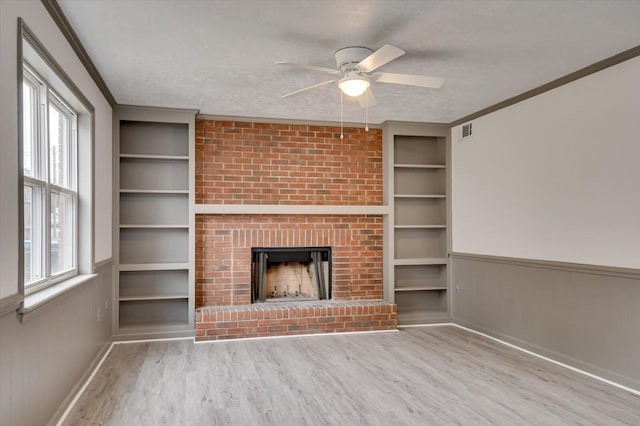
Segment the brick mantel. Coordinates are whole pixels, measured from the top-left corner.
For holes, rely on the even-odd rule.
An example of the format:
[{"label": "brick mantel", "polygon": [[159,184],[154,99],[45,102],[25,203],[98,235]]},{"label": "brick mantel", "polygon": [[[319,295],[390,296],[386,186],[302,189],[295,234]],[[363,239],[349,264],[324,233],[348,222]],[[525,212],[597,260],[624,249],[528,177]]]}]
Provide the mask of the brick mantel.
[{"label": "brick mantel", "polygon": [[383,205],[378,206],[376,205],[350,205],[346,206],[336,205],[281,205],[275,204],[271,205],[249,204],[202,204],[196,205],[195,214],[276,214],[299,215],[361,215],[389,215],[389,206]]}]

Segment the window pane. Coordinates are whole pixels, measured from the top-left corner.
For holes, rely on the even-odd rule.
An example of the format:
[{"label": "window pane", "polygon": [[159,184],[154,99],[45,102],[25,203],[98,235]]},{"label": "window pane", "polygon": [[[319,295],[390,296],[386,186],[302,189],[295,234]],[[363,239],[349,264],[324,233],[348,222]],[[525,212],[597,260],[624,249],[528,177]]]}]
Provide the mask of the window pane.
[{"label": "window pane", "polygon": [[73,189],[70,180],[70,156],[71,152],[70,129],[70,117],[54,104],[49,104],[49,149],[50,181],[52,184],[71,189]]},{"label": "window pane", "polygon": [[74,245],[75,239],[74,230],[75,214],[74,201],[73,197],[64,193],[51,192],[51,230],[50,251],[51,275],[55,275],[74,268]]},{"label": "window pane", "polygon": [[25,285],[39,280],[44,278],[43,234],[42,230],[43,216],[43,192],[42,188],[35,186],[24,186],[24,281]]},{"label": "window pane", "polygon": [[55,93],[53,88],[25,63],[23,67],[23,106],[22,117],[23,146],[22,153],[24,184],[24,204],[23,208],[24,224],[24,273],[25,286],[30,285],[29,291],[36,291],[52,283],[52,279],[62,276],[66,277],[68,272],[73,272],[77,267],[77,211],[78,207],[75,121],[76,115],[62,98]]},{"label": "window pane", "polygon": [[39,177],[36,169],[37,159],[36,141],[37,135],[37,93],[35,88],[23,82],[23,169],[24,176],[35,177]]}]

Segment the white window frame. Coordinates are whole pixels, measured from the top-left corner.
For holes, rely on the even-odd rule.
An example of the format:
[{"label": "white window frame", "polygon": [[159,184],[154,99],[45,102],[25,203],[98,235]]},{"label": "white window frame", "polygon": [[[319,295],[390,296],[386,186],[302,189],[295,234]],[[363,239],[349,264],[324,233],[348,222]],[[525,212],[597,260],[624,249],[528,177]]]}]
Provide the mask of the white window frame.
[{"label": "white window frame", "polygon": [[[31,231],[31,242],[37,232],[41,237],[39,254],[34,254],[32,242],[31,261],[38,260],[41,270],[41,278],[24,284],[25,295],[38,291],[72,277],[78,275],[78,228],[79,206],[78,183],[78,115],[69,105],[27,62],[23,60],[23,82],[36,89],[36,107],[31,112],[32,122],[32,132],[35,136],[35,143],[31,150],[31,155],[35,157],[36,170],[32,172],[32,176],[24,176],[24,170],[20,170],[24,187],[39,188],[42,192],[42,200],[34,208],[40,209],[40,215],[31,215],[32,230]],[[51,270],[52,262],[51,236],[53,224],[51,205],[51,197],[55,192],[70,197],[72,203],[70,225],[72,235],[69,239],[72,243],[71,251],[72,267],[53,274]],[[49,109],[51,104],[69,119],[68,135],[69,151],[67,170],[69,188],[53,184],[50,171]],[[24,216],[24,204],[21,212]],[[35,224],[37,218],[41,223]],[[22,271],[24,277],[27,269]]]},{"label": "white window frame", "polygon": [[[95,279],[94,247],[95,231],[94,196],[94,149],[96,137],[96,109],[82,91],[26,24],[22,18],[18,18],[17,72],[18,116],[18,176],[18,232],[19,236],[18,257],[19,272],[18,279],[18,291],[23,297],[20,319],[24,322],[41,307],[73,288]],[[76,181],[73,189],[76,193],[75,206],[67,211],[72,211],[74,216],[72,246],[74,244],[73,267],[35,285],[25,286],[25,262],[29,260],[25,255],[25,232],[29,229],[23,225],[26,219],[25,208],[30,208],[29,202],[25,206],[24,143],[29,143],[32,128],[25,128],[28,118],[23,116],[23,104],[25,100],[24,90],[30,90],[24,85],[24,63],[29,64],[34,72],[45,79],[50,91],[46,92],[63,100],[63,104],[76,113],[75,165],[74,170]],[[68,199],[65,205],[59,205],[66,210],[74,201]],[[47,127],[46,137],[52,136],[58,140],[56,132],[50,135]],[[67,181],[62,180],[58,186],[67,186]],[[51,219],[50,212],[46,212],[48,224]],[[48,195],[47,202],[52,203]],[[43,205],[46,197],[42,197]],[[50,113],[47,108],[44,113]],[[66,265],[71,266],[71,260]]]}]

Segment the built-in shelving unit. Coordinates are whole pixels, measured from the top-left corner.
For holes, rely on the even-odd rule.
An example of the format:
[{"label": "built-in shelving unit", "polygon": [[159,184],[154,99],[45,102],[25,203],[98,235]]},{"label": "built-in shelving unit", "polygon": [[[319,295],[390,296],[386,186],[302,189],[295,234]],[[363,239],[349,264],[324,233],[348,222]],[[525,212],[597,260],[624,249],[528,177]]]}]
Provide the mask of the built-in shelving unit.
[{"label": "built-in shelving unit", "polygon": [[393,125],[385,130],[386,153],[389,161],[386,182],[388,193],[388,201],[393,207],[386,230],[389,234],[385,248],[388,264],[385,285],[390,288],[385,291],[386,298],[392,300],[398,305],[398,325],[422,324],[449,321],[448,284],[448,247],[449,241],[447,207],[448,186],[447,163],[447,129],[439,126],[411,126]]},{"label": "built-in shelving unit", "polygon": [[116,155],[118,167],[118,221],[117,232],[119,273],[116,294],[117,338],[189,336],[194,334],[193,235],[194,218],[193,205],[194,184],[193,169],[194,111],[125,108],[119,108],[116,130],[120,138]]}]

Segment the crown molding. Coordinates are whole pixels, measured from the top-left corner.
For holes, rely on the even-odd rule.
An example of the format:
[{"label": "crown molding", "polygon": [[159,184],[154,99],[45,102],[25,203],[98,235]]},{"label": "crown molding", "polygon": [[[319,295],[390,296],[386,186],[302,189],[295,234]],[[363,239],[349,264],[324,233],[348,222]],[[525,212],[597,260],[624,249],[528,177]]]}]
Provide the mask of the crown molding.
[{"label": "crown molding", "polygon": [[70,45],[105,98],[112,108],[116,107],[117,103],[114,97],[110,91],[106,83],[73,29],[56,0],[40,0]]},{"label": "crown molding", "polygon": [[535,88],[468,115],[454,121],[449,124],[451,128],[499,110],[523,101],[577,80],[639,56],[640,56],[640,45],[590,65]]}]

